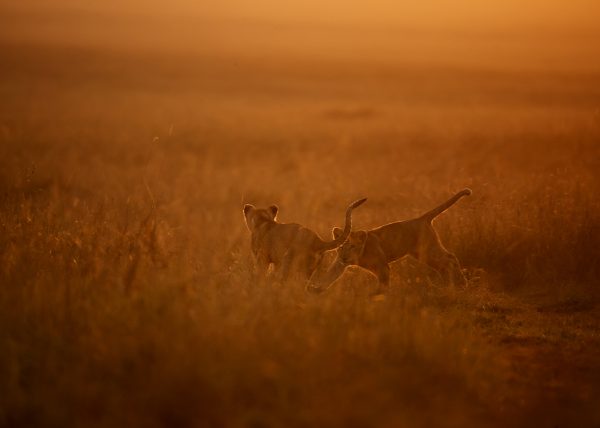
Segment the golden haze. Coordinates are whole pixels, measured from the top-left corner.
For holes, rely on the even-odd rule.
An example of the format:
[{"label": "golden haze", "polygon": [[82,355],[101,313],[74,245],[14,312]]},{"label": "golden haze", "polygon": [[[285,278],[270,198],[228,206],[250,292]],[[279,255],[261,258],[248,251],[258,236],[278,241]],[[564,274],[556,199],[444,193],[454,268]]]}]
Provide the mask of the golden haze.
[{"label": "golden haze", "polygon": [[[339,2],[214,1],[124,2],[27,0],[0,7],[0,426],[442,426],[596,426],[600,421],[600,296],[598,292],[600,228],[600,82],[597,1],[420,2],[403,7],[392,1],[371,1],[368,7]],[[241,206],[279,204],[281,221],[298,222],[326,237],[342,222],[346,204],[364,195],[370,199],[352,215],[357,230],[422,214],[466,186],[474,190],[434,223],[443,241],[465,266],[466,288],[449,287],[427,268],[408,258],[392,266],[390,292],[383,298],[370,298],[377,282],[361,269],[349,269],[329,292],[316,296],[304,292],[303,284],[256,283]]]}]

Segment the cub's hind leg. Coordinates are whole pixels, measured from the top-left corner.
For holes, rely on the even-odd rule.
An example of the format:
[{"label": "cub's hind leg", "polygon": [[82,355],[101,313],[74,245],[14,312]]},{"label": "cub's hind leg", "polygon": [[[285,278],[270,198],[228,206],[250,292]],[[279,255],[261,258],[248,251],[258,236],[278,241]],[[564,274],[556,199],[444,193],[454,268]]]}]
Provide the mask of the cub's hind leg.
[{"label": "cub's hind leg", "polygon": [[274,279],[279,282],[285,282],[289,278],[291,273],[294,268],[293,264],[294,264],[295,255],[293,250],[289,249],[284,255],[280,262],[274,265]]},{"label": "cub's hind leg", "polygon": [[433,254],[427,260],[427,264],[439,273],[443,279],[447,284],[460,286],[462,287],[466,285],[467,281],[462,273],[460,263],[455,255],[441,248]]},{"label": "cub's hind leg", "polygon": [[467,285],[467,281],[462,271],[461,265],[458,259],[453,253],[447,252],[446,257],[450,278],[453,284],[458,286],[463,287]]},{"label": "cub's hind leg", "polygon": [[291,248],[286,253],[280,265],[276,276],[278,280],[283,282],[291,279],[301,281],[308,281],[315,269],[319,261],[317,257],[311,254],[305,254],[303,251]]}]

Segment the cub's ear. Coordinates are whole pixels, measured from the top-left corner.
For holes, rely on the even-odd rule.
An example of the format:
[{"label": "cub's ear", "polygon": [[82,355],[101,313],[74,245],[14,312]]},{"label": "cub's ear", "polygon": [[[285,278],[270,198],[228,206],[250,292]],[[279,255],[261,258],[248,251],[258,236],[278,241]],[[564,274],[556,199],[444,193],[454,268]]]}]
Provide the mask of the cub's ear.
[{"label": "cub's ear", "polygon": [[332,235],[334,239],[336,239],[340,236],[342,235],[342,229],[338,227],[334,227],[332,230]]},{"label": "cub's ear", "polygon": [[250,211],[255,208],[253,205],[249,204],[245,204],[243,210],[244,216],[247,216]]},{"label": "cub's ear", "polygon": [[271,205],[268,209],[271,214],[272,214],[272,218],[275,219],[279,210],[280,209],[276,206],[278,205]]}]

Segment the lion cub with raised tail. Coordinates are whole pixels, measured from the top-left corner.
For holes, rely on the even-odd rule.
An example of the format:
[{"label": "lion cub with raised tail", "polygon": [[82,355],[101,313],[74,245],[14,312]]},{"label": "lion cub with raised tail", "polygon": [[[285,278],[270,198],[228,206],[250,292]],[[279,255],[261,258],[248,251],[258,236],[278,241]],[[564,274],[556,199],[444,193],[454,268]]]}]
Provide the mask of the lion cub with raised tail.
[{"label": "lion cub with raised tail", "polygon": [[[367,270],[377,277],[379,284],[378,293],[383,292],[389,286],[389,263],[409,255],[428,265],[440,274],[445,281],[459,285],[465,285],[466,281],[461,271],[459,262],[456,256],[447,250],[442,244],[438,235],[433,227],[432,222],[435,218],[456,203],[459,199],[472,193],[470,189],[465,188],[447,201],[417,218],[405,221],[394,222],[366,231],[353,231],[346,242],[337,250],[337,257],[323,276],[317,281],[311,284],[310,290],[319,292],[326,289],[341,276],[347,266],[355,265]],[[332,231],[334,237],[343,235],[342,230],[336,227]]]},{"label": "lion cub with raised tail", "polygon": [[274,265],[274,274],[277,280],[286,280],[291,277],[307,280],[311,277],[322,259],[324,252],[338,248],[346,241],[351,231],[351,218],[353,209],[364,203],[367,198],[363,198],[352,203],[347,207],[344,229],[337,234],[332,241],[326,241],[320,238],[314,231],[295,223],[281,223],[277,221],[278,208],[275,204],[267,208],[258,208],[247,203],[243,209],[245,222],[251,234],[251,249],[255,259],[257,272],[260,277],[266,277],[270,265]]}]

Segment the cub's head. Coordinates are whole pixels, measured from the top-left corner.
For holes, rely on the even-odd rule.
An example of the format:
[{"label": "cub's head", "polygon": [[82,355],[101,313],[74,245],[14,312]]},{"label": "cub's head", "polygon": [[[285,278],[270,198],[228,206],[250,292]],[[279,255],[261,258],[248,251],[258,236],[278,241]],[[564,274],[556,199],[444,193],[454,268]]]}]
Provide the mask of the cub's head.
[{"label": "cub's head", "polygon": [[[367,232],[363,231],[352,231],[346,241],[346,242],[337,249],[337,261],[346,265],[358,264],[358,261],[362,255],[364,250],[367,238]],[[335,240],[343,233],[342,229],[336,227],[332,229],[332,234]]]},{"label": "cub's head", "polygon": [[251,232],[262,224],[266,222],[271,222],[276,220],[278,209],[277,205],[272,205],[267,208],[258,208],[249,204],[245,204],[243,210],[245,222],[248,228]]}]

